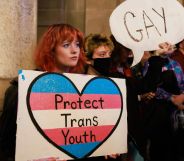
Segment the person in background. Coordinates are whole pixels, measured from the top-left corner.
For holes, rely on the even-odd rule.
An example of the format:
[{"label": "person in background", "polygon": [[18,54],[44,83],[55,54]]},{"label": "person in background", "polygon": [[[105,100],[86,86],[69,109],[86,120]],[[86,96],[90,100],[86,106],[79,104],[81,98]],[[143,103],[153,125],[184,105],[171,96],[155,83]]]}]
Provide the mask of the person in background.
[{"label": "person in background", "polygon": [[[161,43],[160,46],[161,49],[157,51],[161,58],[162,56],[163,60],[166,60],[167,62],[162,68],[162,72],[171,71],[173,71],[174,75],[175,75],[179,90],[178,95],[184,92],[184,74],[182,70],[182,68],[178,61],[175,61],[172,57],[174,53],[173,54],[173,50],[175,52],[172,45],[170,43],[166,42],[165,43]],[[176,98],[178,96],[170,92],[162,91],[163,90],[158,88],[157,91],[157,97],[163,98],[169,100],[174,101],[174,99],[172,99],[172,95],[173,96]],[[172,103],[176,104],[173,102],[172,102]]]},{"label": "person in background", "polygon": [[170,58],[178,62],[180,65],[184,73],[184,40],[183,40],[177,44],[176,45],[176,50],[171,54]]},{"label": "person in background", "polygon": [[109,72],[111,63],[111,54],[114,47],[113,43],[112,42],[106,35],[100,34],[89,34],[85,39],[85,45],[84,43],[86,55],[88,59],[88,61],[87,61],[89,65],[86,72],[87,74],[96,75],[109,76]]},{"label": "person in background", "polygon": [[140,87],[142,87],[142,85],[140,85],[142,80],[146,73],[148,69],[149,64],[148,61],[149,58],[154,55],[154,52],[152,51],[145,51],[141,60],[138,64],[132,67],[131,66],[132,73],[135,79],[139,82],[138,85],[140,88],[138,90],[139,91],[138,94],[138,99],[139,101],[143,101],[148,102],[155,97],[155,93],[153,92],[147,92],[145,93],[141,91],[144,90]]},{"label": "person in background", "polygon": [[[174,72],[177,82],[179,90],[179,92],[175,94],[171,93],[165,93],[166,98],[171,98],[169,99],[175,107],[171,108],[171,118],[172,138],[172,160],[179,161],[180,161],[184,160],[184,137],[183,139],[184,133],[184,109],[183,102],[184,84],[184,61],[184,54],[183,56],[184,50],[184,41],[182,41],[177,44],[176,45],[176,49],[173,53],[173,49],[168,52],[166,57],[168,58],[169,62],[169,64],[168,65],[164,67],[163,71],[170,70]],[[172,46],[171,44],[167,43],[168,44],[160,44],[166,48],[168,46]]]},{"label": "person in background", "polygon": [[159,56],[153,56],[148,59],[148,68],[146,73],[143,79],[144,92],[151,92],[155,93],[155,97],[148,102],[143,102],[142,107],[143,111],[143,117],[145,128],[145,135],[148,136],[150,143],[148,150],[149,152],[149,159],[152,161],[175,160],[179,161],[177,155],[182,152],[177,153],[176,150],[178,146],[173,142],[175,142],[172,136],[171,117],[174,111],[178,109],[178,107],[174,106],[173,102],[172,97],[179,94],[183,91],[183,75],[182,70],[179,64],[175,61],[169,58],[173,51],[172,44],[171,46],[168,42],[159,44],[160,50],[156,51]]},{"label": "person in background", "polygon": [[184,94],[183,93],[179,95],[173,95],[171,99],[172,99],[173,104],[174,104],[179,108],[177,109],[184,110]]},{"label": "person in background", "polygon": [[144,155],[142,152],[143,145],[142,143],[144,139],[144,137],[141,132],[142,132],[141,127],[139,115],[138,101],[137,92],[137,83],[135,79],[132,74],[130,67],[132,61],[132,51],[116,41],[116,39],[111,35],[110,37],[114,45],[114,49],[112,52],[111,59],[112,59],[110,72],[112,77],[121,78],[125,79],[126,83],[127,99],[127,109],[128,119],[127,117],[128,123],[128,152],[127,156],[125,156],[124,160],[132,161],[136,161],[138,158],[140,161],[144,160],[140,154]]},{"label": "person in background", "polygon": [[[83,44],[84,40],[83,35],[79,30],[67,24],[56,24],[49,26],[47,30],[42,37],[38,45],[34,54],[35,63],[39,71],[44,71],[60,73],[66,73],[64,72],[71,73],[83,73],[85,65],[85,57],[83,48]],[[11,82],[11,86],[6,90],[2,116],[1,116],[0,120],[0,161],[15,161],[15,154],[16,132],[16,122],[17,114],[18,92],[18,82],[17,78]]]},{"label": "person in background", "polygon": [[141,60],[139,63],[132,67],[131,66],[132,73],[135,78],[139,80],[143,78],[143,76],[145,76],[146,71],[148,64],[148,60],[153,54],[153,53],[149,51],[145,51]]},{"label": "person in background", "polygon": [[119,43],[119,42],[116,41],[113,35],[110,36],[110,37],[114,45],[114,50],[112,52],[111,59],[112,59],[110,72],[115,75],[116,74],[120,74],[121,76],[119,77],[132,77],[132,72],[130,68],[131,62],[133,61],[131,55],[132,57],[132,51]]},{"label": "person in background", "polygon": [[[112,51],[114,48],[114,46],[112,42],[109,37],[103,34],[89,34],[85,39],[85,45],[84,43],[86,55],[88,60],[87,61],[89,66],[87,67],[86,74],[93,75],[109,77],[111,76],[110,69],[111,61],[111,57]],[[102,157],[94,157],[95,161],[100,161],[104,160],[113,161],[121,161],[121,156],[118,154],[113,154],[108,156]],[[88,159],[90,159],[89,157]]]}]

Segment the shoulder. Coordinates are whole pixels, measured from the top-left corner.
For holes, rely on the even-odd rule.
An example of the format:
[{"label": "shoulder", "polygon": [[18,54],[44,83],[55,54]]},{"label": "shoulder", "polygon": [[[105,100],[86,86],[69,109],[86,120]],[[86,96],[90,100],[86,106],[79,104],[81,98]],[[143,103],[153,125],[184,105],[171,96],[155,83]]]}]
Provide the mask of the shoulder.
[{"label": "shoulder", "polygon": [[9,94],[13,92],[16,92],[17,94],[18,90],[18,78],[17,77],[13,79],[10,81],[10,84],[5,93],[5,95]]},{"label": "shoulder", "polygon": [[86,74],[93,75],[100,75],[100,73],[95,70],[90,64],[87,68],[86,73]]},{"label": "shoulder", "polygon": [[12,80],[11,79],[10,86],[6,89],[4,97],[4,101],[3,110],[9,109],[9,107],[12,108],[9,106],[17,106],[18,98],[18,79],[16,78]]}]

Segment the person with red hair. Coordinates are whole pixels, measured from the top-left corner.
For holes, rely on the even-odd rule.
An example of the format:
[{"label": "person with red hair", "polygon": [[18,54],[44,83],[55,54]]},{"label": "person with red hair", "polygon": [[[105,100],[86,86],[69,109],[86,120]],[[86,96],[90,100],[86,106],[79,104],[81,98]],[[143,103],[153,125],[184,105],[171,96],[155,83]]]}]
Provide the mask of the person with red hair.
[{"label": "person with red hair", "polygon": [[[35,51],[34,56],[35,63],[39,71],[44,71],[60,73],[68,72],[69,73],[83,73],[85,66],[85,59],[83,47],[83,34],[77,29],[67,24],[56,24],[48,27],[47,31],[45,32],[38,45]],[[4,103],[3,108],[3,112],[0,118],[0,161],[15,161],[15,153],[16,131],[17,105],[18,101],[18,82],[17,78],[11,82],[11,86],[6,90]]]},{"label": "person with red hair", "polygon": [[34,55],[35,62],[39,70],[44,71],[63,73],[64,72],[83,73],[84,71],[85,61],[85,57],[83,47],[83,34],[77,29],[67,24],[56,24],[50,26],[41,39],[35,52]]}]

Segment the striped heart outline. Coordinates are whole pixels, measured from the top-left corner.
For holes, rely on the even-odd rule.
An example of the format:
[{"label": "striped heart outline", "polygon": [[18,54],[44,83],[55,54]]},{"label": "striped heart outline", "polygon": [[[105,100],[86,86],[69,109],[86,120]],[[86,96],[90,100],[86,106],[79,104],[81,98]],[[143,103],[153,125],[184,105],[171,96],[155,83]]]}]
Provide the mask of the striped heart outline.
[{"label": "striped heart outline", "polygon": [[[29,86],[26,99],[28,112],[31,119],[34,125],[41,135],[50,143],[55,147],[61,151],[74,159],[85,158],[89,156],[90,155],[104,143],[113,133],[117,127],[120,121],[123,111],[123,99],[121,91],[117,85],[112,79],[105,77],[95,77],[91,79],[86,83],[81,92],[80,92],[70,78],[62,74],[50,72],[46,72],[48,73],[44,73],[38,76],[33,80]],[[116,88],[119,93],[121,105],[120,106],[119,118],[118,116],[117,121],[115,124],[113,128],[109,133],[97,146],[81,157],[79,157],[73,154],[69,151],[65,149],[64,149],[47,136],[35,118],[31,108],[30,101],[30,97],[31,91],[34,85],[37,81],[43,77],[46,77],[50,75],[55,75],[65,79],[72,85],[78,95],[81,96],[83,95],[85,91],[91,83],[99,79],[104,80],[111,82],[114,87]]]}]

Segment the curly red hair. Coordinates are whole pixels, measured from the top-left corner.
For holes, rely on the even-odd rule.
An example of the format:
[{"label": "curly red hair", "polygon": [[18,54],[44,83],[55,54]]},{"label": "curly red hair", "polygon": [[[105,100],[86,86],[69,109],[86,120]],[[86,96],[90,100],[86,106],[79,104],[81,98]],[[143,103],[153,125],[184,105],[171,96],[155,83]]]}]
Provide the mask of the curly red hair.
[{"label": "curly red hair", "polygon": [[47,71],[52,72],[55,66],[55,61],[53,52],[57,44],[67,40],[67,41],[72,42],[76,37],[79,42],[80,52],[80,53],[78,62],[76,66],[72,68],[71,68],[70,72],[79,73],[83,73],[84,71],[86,59],[85,57],[83,45],[84,41],[84,38],[82,32],[75,28],[70,25],[66,24],[55,24],[50,26],[49,26],[47,31],[45,32],[38,45],[34,54],[34,57],[36,65],[38,68],[44,71]]}]

